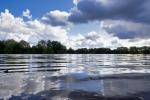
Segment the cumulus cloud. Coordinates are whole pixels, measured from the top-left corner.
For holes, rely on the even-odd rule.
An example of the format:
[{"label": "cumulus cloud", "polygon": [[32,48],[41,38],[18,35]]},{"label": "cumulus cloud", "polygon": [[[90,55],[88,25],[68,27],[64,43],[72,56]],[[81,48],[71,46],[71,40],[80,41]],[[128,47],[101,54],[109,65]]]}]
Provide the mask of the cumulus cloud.
[{"label": "cumulus cloud", "polygon": [[33,44],[37,43],[37,41],[42,40],[55,40],[63,42],[65,42],[65,38],[67,41],[67,37],[68,38],[66,29],[63,28],[59,26],[55,27],[54,26],[45,24],[38,20],[34,20],[24,21],[24,19],[20,17],[16,17],[12,15],[9,11],[10,10],[5,10],[5,12],[0,13],[0,38],[1,40],[8,39],[14,39],[18,41],[23,40],[29,41],[32,45]]},{"label": "cumulus cloud", "polygon": [[[41,18],[36,19],[32,19],[32,15],[30,14],[30,10],[23,11],[22,17],[16,17],[9,12],[9,10],[4,10],[6,11],[0,13],[0,40],[7,39],[14,39],[18,41],[23,40],[27,41],[34,45],[37,41],[42,40],[53,40],[60,41],[68,47],[79,48],[98,48],[103,47],[114,48],[123,46],[127,47],[134,46],[150,46],[150,28],[149,21],[150,23],[148,4],[148,0],[112,0],[114,1],[108,0],[74,0],[75,7],[70,12],[55,10],[56,11],[51,11],[46,14]],[[85,34],[78,34],[68,35],[67,27],[72,28],[70,27],[71,23],[85,23],[90,24],[90,21],[94,21],[97,20],[101,23],[99,29],[88,32]],[[26,21],[25,18],[31,19]],[[78,30],[82,30],[82,28]]]},{"label": "cumulus cloud", "polygon": [[150,39],[121,39],[116,36],[115,36],[112,34],[110,34],[104,30],[102,30],[98,32],[93,31],[86,34],[88,35],[86,35],[78,34],[78,35],[70,37],[70,38],[69,42],[70,41],[68,46],[75,48],[75,49],[80,48],[104,48],[102,47],[114,49],[118,47],[124,47],[139,46],[137,47],[146,46],[150,46]]},{"label": "cumulus cloud", "polygon": [[76,6],[78,4],[79,0],[73,0],[73,2]]},{"label": "cumulus cloud", "polygon": [[28,18],[28,19],[32,19],[32,14],[31,16],[30,11],[31,10],[27,9],[26,10],[22,12],[22,16]]},{"label": "cumulus cloud", "polygon": [[48,24],[55,26],[65,26],[70,24],[68,20],[68,16],[70,15],[68,12],[56,10],[55,11],[51,11],[42,17],[41,21],[42,19],[42,23],[43,22],[47,24]]},{"label": "cumulus cloud", "polygon": [[[77,48],[85,48],[83,47],[90,48],[98,48],[103,47],[114,48],[122,46],[130,47],[131,46],[142,46],[146,45],[149,46],[150,44],[150,39],[145,37],[145,39],[141,38],[126,38],[122,39],[121,37],[125,37],[126,36],[121,36],[119,35],[121,34],[116,32],[120,32],[120,27],[125,27],[127,31],[132,31],[136,33],[135,36],[138,37],[143,36],[139,33],[145,33],[148,37],[149,28],[150,30],[149,26],[146,26],[142,24],[138,24],[130,22],[122,21],[107,20],[102,22],[99,30],[101,30],[98,32],[94,31],[90,32],[85,35],[80,34],[76,35],[77,34],[71,35],[69,36],[66,28],[64,28],[60,26],[53,26],[49,24],[46,24],[36,19],[34,20],[24,21],[24,19],[20,17],[16,17],[12,15],[9,11],[10,10],[5,10],[5,12],[0,13],[0,38],[1,40],[8,39],[14,39],[18,41],[23,40],[30,42],[31,44],[35,44],[40,40],[56,40],[61,42],[68,47]],[[133,36],[129,34],[126,35],[131,37]]]},{"label": "cumulus cloud", "polygon": [[[86,23],[86,24],[91,21],[100,21],[101,23],[101,29],[106,31],[109,34],[120,39],[126,40],[130,39],[129,40],[133,39],[134,40],[139,39],[137,40],[145,39],[149,39],[150,37],[150,33],[149,35],[150,29],[150,7],[149,9],[150,1],[148,0],[73,0],[73,2],[75,5],[75,7],[71,9],[70,15],[68,18],[69,21],[76,24]],[[86,35],[87,39],[88,39],[92,37],[87,36]],[[95,36],[94,38],[99,38]],[[92,38],[94,40],[93,37]]]},{"label": "cumulus cloud", "polygon": [[120,20],[104,20],[106,21],[102,21],[101,24],[101,28],[102,28],[107,31],[107,32],[111,34],[111,33],[120,38],[121,39],[134,39],[138,38],[145,39],[150,38],[150,33],[149,35],[150,29],[150,25],[148,24],[138,23],[126,21]]},{"label": "cumulus cloud", "polygon": [[70,16],[69,17],[69,21],[70,21],[74,23],[84,23],[95,20],[99,20],[100,21],[108,19],[123,20],[131,21],[136,22],[146,23],[150,23],[150,17],[149,19],[150,11],[149,7],[150,1],[148,0],[112,0],[114,1],[110,0],[74,0],[74,2],[76,5],[75,9],[74,7],[73,9]]},{"label": "cumulus cloud", "polygon": [[[119,38],[118,40],[118,38],[113,36],[113,35],[107,33],[106,31],[102,30],[99,32],[97,32],[93,31],[86,34],[88,35],[77,34],[79,35],[70,37],[71,40],[70,41],[75,44],[71,47],[78,48],[98,48],[105,47],[114,48],[122,45],[118,43]],[[112,45],[114,41],[115,42],[117,43],[114,45]]]}]

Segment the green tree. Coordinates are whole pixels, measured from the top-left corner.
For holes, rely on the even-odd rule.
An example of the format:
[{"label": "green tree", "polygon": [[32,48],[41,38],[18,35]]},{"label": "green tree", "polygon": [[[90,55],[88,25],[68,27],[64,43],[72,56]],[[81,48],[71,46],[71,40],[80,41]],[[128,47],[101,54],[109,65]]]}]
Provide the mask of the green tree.
[{"label": "green tree", "polygon": [[51,42],[53,53],[58,54],[62,54],[67,52],[67,51],[66,47],[59,42],[57,41],[53,41]]},{"label": "green tree", "polygon": [[47,42],[47,53],[49,54],[53,54],[54,53],[52,45],[52,43],[49,39]]},{"label": "green tree", "polygon": [[21,54],[23,50],[22,47],[23,46],[19,43],[13,40],[9,40],[5,41],[5,44],[4,53],[9,54],[13,54],[11,53],[16,54]]},{"label": "green tree", "polygon": [[128,48],[126,47],[118,47],[115,51],[115,53],[122,54],[128,54],[129,52]]},{"label": "green tree", "polygon": [[70,47],[67,51],[67,53],[72,54],[76,53],[74,52],[76,51],[71,48]]},{"label": "green tree", "polygon": [[4,46],[4,41],[0,41],[0,54],[3,54],[4,52],[5,44]]},{"label": "green tree", "polygon": [[139,47],[139,52],[143,54],[150,54],[150,47],[144,46],[140,48]]},{"label": "green tree", "polygon": [[31,45],[27,42],[23,40],[22,39],[19,43],[21,46],[23,51],[21,52],[25,54],[30,53],[30,48],[31,50],[30,46]]},{"label": "green tree", "polygon": [[36,48],[38,52],[37,53],[43,54],[47,53],[47,42],[43,40],[39,41],[36,47]]},{"label": "green tree", "polygon": [[139,54],[140,53],[138,48],[136,47],[130,47],[129,52],[131,54]]}]

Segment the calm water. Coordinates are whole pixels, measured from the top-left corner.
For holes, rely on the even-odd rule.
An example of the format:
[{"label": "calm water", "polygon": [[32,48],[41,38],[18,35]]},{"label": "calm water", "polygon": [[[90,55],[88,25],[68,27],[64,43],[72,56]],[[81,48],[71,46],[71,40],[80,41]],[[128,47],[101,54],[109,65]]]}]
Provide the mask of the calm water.
[{"label": "calm water", "polygon": [[80,100],[150,100],[150,55],[0,55],[0,99],[21,100]]}]

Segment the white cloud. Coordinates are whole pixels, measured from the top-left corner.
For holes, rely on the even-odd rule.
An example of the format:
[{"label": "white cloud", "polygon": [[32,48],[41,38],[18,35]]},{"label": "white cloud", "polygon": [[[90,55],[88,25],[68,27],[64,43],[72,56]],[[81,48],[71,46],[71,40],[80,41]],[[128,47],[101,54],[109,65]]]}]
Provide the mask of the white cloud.
[{"label": "white cloud", "polygon": [[99,32],[97,32],[93,31],[86,34],[88,35],[77,34],[79,35],[70,37],[71,40],[70,41],[72,42],[73,46],[75,49],[78,48],[96,48],[107,47],[114,48],[114,47],[119,45],[118,44],[117,42],[115,46],[114,45],[112,46],[113,41],[117,41],[120,40],[116,37],[111,36],[113,35],[107,33],[107,32],[103,30]]},{"label": "white cloud", "polygon": [[55,11],[51,11],[42,17],[41,21],[42,19],[42,23],[43,22],[47,24],[49,24],[55,26],[65,26],[71,24],[68,20],[68,16],[71,15],[69,13],[64,11],[54,10]]},{"label": "white cloud", "polygon": [[28,41],[33,44],[40,40],[55,40],[60,41],[65,43],[66,42],[64,41],[68,39],[67,32],[65,29],[59,26],[56,27],[49,25],[43,23],[38,20],[33,20],[25,21],[20,17],[15,17],[8,11],[10,10],[5,10],[5,12],[2,12],[0,15],[0,39],[14,39],[18,41],[20,40],[24,40]]},{"label": "white cloud", "polygon": [[118,47],[124,47],[139,46],[139,47],[142,46],[150,46],[150,39],[121,39],[116,36],[113,35],[113,33],[109,33],[103,29],[99,29],[102,31],[97,32],[93,31],[88,33],[85,35],[79,34],[76,36],[74,36],[70,37],[70,42],[71,40],[70,44],[72,45],[69,45],[75,48],[75,49],[80,48],[99,48],[104,47],[114,49]]},{"label": "white cloud", "polygon": [[23,11],[22,16],[28,18],[28,19],[32,19],[32,15],[30,14],[30,10],[29,9],[25,9],[27,10]]},{"label": "white cloud", "polygon": [[76,6],[80,0],[73,0],[73,2]]},{"label": "white cloud", "polygon": [[[14,39],[18,41],[23,40],[30,42],[31,44],[35,44],[36,43],[40,40],[54,40],[62,42],[62,43],[68,47],[79,48],[84,48],[82,47],[91,48],[96,48],[103,47],[114,48],[122,46],[128,47],[133,46],[150,46],[150,41],[149,36],[150,26],[145,24],[136,23],[124,21],[118,21],[106,20],[102,22],[101,21],[101,26],[99,27],[99,31],[95,31],[87,32],[87,34],[83,35],[84,34],[79,34],[69,35],[68,32],[68,27],[58,26],[60,25],[56,26],[49,24],[44,23],[39,19],[33,19],[25,21],[22,17],[16,17],[9,12],[9,10],[5,10],[5,12],[1,12],[0,15],[0,39]],[[56,21],[64,20],[65,23],[67,16],[70,14],[66,12],[54,11],[50,11],[51,16],[56,17],[56,19],[61,19]],[[118,30],[120,30],[120,26],[124,28],[126,32],[131,31],[135,33],[130,35],[133,36],[137,38],[127,38],[121,39],[119,35],[115,32],[121,32]],[[122,32],[124,32],[124,30],[121,31]]]}]

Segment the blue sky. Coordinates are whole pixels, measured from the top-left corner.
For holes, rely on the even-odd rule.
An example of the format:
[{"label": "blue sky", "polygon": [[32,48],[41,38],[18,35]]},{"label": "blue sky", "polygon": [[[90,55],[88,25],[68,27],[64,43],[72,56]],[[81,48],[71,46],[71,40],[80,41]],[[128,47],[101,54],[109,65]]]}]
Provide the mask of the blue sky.
[{"label": "blue sky", "polygon": [[28,8],[32,13],[33,17],[38,18],[36,17],[40,17],[44,14],[50,11],[58,9],[59,10],[64,11],[68,11],[73,7],[73,3],[72,0],[29,0],[31,1],[25,0],[1,0],[0,3],[0,10],[1,12],[5,10],[5,9],[9,9],[10,12],[16,16],[18,16],[22,14],[22,11]]},{"label": "blue sky", "polygon": [[92,48],[106,47],[113,48],[124,46],[126,47],[137,46],[150,46],[150,6],[150,0],[29,0],[31,1],[23,0],[0,0],[0,40],[13,39],[17,41],[23,40],[27,41],[32,45],[36,44],[40,40],[55,40],[61,42],[68,47],[77,48],[85,48],[83,47]]}]

